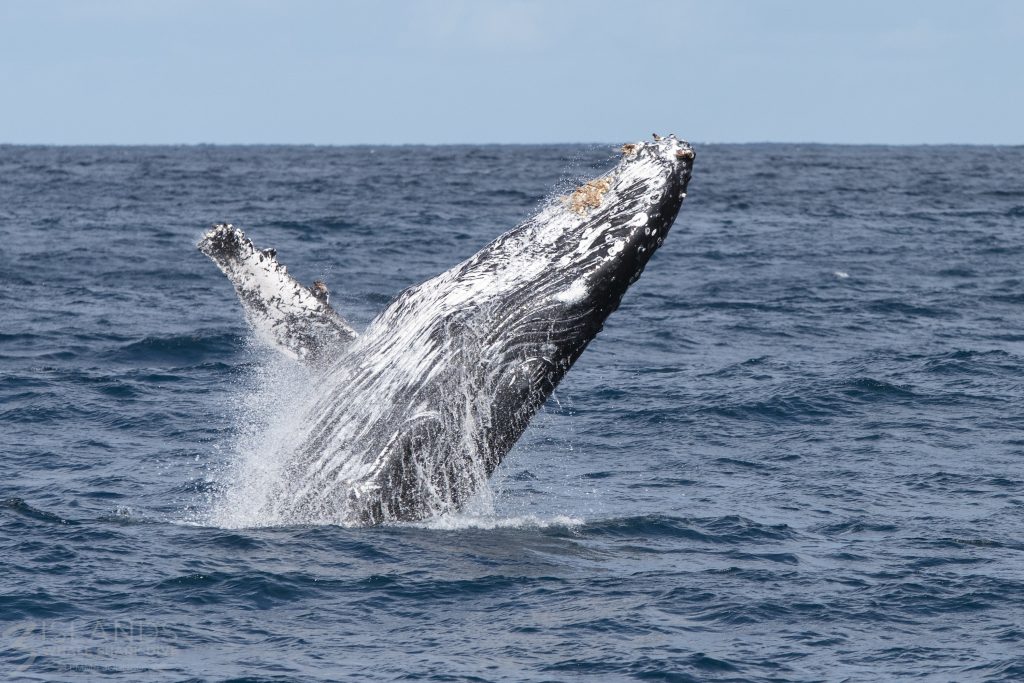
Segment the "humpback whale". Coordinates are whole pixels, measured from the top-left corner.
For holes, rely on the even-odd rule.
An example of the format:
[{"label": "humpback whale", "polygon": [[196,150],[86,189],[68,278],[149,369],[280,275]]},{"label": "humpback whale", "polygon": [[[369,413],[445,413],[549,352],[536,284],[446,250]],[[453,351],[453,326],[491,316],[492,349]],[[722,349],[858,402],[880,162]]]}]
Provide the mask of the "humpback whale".
[{"label": "humpback whale", "polygon": [[563,377],[599,331],[667,235],[684,200],[695,154],[690,144],[673,136],[624,145],[616,167],[565,196],[547,201],[534,215],[500,236],[471,257],[430,280],[405,290],[359,334],[331,307],[326,286],[318,281],[308,288],[291,277],[272,249],[258,250],[241,230],[229,224],[214,225],[197,245],[228,276],[257,335],[286,354],[312,367],[314,400],[302,408],[301,428],[279,454],[285,475],[261,505],[272,523],[335,523],[349,525],[415,520],[459,510],[486,482]]}]

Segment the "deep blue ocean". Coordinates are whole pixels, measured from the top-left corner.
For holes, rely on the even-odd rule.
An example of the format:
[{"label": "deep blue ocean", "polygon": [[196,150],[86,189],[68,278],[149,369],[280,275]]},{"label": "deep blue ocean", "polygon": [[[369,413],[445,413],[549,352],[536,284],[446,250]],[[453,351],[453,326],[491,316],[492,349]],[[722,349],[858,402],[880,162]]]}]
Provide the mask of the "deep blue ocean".
[{"label": "deep blue ocean", "polygon": [[529,215],[545,198],[613,165],[612,146],[366,147],[0,147],[0,679],[32,681],[568,681],[1024,681],[1024,147],[873,147],[699,144],[689,195],[669,239],[492,480],[491,500],[453,518],[375,528],[234,526],[223,502],[246,452],[276,415],[288,414],[289,362],[253,344],[231,285],[194,245],[210,223],[232,221],[304,281],[327,280],[334,305],[361,329],[403,288],[437,275]]}]

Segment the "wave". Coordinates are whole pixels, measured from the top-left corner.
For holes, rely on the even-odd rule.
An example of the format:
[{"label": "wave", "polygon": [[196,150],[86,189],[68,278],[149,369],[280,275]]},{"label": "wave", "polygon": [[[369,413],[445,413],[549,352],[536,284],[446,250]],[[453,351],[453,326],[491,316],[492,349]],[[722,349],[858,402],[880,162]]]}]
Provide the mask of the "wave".
[{"label": "wave", "polygon": [[0,508],[8,509],[15,513],[34,520],[51,524],[68,525],[77,525],[77,521],[64,518],[58,515],[35,507],[29,504],[20,497],[12,497],[0,501]]},{"label": "wave", "polygon": [[244,337],[229,333],[216,333],[204,335],[195,334],[191,335],[152,336],[125,345],[107,353],[111,360],[125,362],[144,362],[192,364],[233,354],[242,346]]}]

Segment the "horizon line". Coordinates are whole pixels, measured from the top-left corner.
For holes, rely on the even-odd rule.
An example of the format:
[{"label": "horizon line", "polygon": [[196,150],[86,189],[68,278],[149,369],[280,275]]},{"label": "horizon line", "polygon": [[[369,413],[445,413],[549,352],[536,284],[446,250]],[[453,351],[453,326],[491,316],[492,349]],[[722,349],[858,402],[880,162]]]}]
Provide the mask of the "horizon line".
[{"label": "horizon line", "polygon": [[[335,147],[339,148],[408,147],[531,147],[554,146],[620,146],[624,142],[592,141],[562,142],[444,142],[440,143],[418,142],[370,142],[348,143],[288,142],[200,142],[106,143],[0,142],[0,147],[193,147]],[[855,147],[1023,147],[1024,142],[1010,143],[976,142],[831,142],[809,141],[701,141],[687,140],[690,144],[713,146],[744,146],[767,145]]]}]

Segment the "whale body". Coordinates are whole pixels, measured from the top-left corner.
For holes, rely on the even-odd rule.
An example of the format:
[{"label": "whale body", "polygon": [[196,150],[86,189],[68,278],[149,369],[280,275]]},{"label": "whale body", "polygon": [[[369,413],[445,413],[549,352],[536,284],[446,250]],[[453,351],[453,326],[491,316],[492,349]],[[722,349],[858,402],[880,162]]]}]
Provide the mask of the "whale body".
[{"label": "whale body", "polygon": [[359,334],[332,308],[323,282],[307,288],[290,277],[273,250],[258,250],[238,227],[216,224],[197,245],[228,276],[257,335],[286,354],[313,367],[315,401],[302,408],[301,429],[279,455],[286,475],[262,504],[273,523],[371,524],[416,519],[457,511],[480,490],[569,369],[599,331],[666,236],[684,200],[695,157],[691,145],[672,136],[624,146],[617,166],[567,196],[547,202],[538,212],[461,263],[423,283],[406,289]]}]

